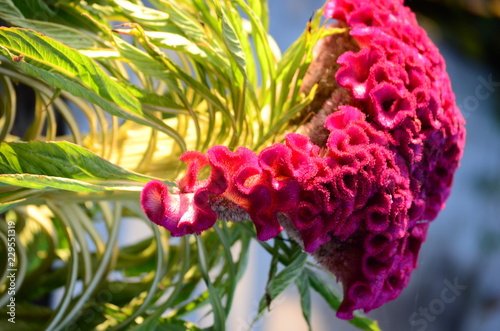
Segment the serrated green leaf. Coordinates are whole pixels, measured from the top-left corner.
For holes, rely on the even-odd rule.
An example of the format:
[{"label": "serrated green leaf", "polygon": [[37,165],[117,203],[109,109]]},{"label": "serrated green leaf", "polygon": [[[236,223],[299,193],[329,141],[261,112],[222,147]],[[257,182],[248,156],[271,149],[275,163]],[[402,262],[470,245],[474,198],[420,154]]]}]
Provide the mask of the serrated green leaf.
[{"label": "serrated green leaf", "polygon": [[[0,28],[0,53],[13,63],[21,70],[28,74],[43,80],[52,86],[82,98],[101,107],[110,114],[158,129],[175,139],[184,152],[186,148],[183,138],[174,130],[142,108],[138,99],[130,93],[121,85],[110,78],[93,60],[74,49],[68,47],[54,40],[30,30],[14,28]],[[15,56],[23,56],[22,60],[15,60]]]},{"label": "serrated green leaf", "polygon": [[30,142],[0,143],[0,182],[11,185],[37,189],[54,188],[82,192],[95,192],[114,189],[133,189],[133,185],[137,188],[137,183],[145,183],[153,178],[135,173],[115,165],[84,148],[67,142],[48,142],[32,141]]},{"label": "serrated green leaf", "polygon": [[[2,0],[0,3],[0,18],[9,23],[15,26],[34,30],[50,37],[71,47],[78,48],[88,48],[96,46],[97,44],[92,38],[76,29],[63,25],[41,20],[37,20],[26,18],[18,8],[15,3],[10,0]],[[43,7],[47,10],[36,13],[38,17],[51,16],[55,16],[45,7]],[[23,6],[26,7],[33,7],[31,6]],[[44,11],[47,14],[43,14]]]},{"label": "serrated green leaf", "polygon": [[[134,98],[127,94],[123,87],[115,82],[93,61],[76,50],[68,47],[63,44],[43,35],[31,30],[16,28],[8,28],[2,27],[0,30],[0,46],[2,46],[4,56],[10,59],[12,54],[24,56],[26,61],[41,68],[64,75],[67,78],[79,83],[110,101],[127,108],[138,107],[138,102]],[[19,61],[17,63],[22,65],[25,61]]]}]

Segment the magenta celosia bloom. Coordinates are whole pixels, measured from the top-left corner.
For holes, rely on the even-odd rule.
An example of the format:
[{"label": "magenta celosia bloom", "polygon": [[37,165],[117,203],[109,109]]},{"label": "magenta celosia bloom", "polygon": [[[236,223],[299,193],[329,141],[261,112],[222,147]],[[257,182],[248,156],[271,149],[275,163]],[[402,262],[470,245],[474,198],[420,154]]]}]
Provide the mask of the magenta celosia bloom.
[{"label": "magenta celosia bloom", "polygon": [[[307,135],[292,133],[287,135],[284,144],[277,143],[256,154],[243,146],[233,152],[222,146],[214,146],[205,153],[187,152],[180,159],[188,164],[187,174],[178,182],[178,192],[172,194],[162,182],[152,181],[143,190],[141,200],[144,211],[152,221],[166,228],[175,236],[201,232],[211,227],[217,219],[233,221],[249,220],[255,224],[258,239],[267,240],[276,236],[285,228],[289,234],[343,283],[344,298],[337,314],[340,318],[350,319],[355,309],[371,310],[396,297],[406,285],[416,264],[420,246],[425,239],[429,221],[435,219],[449,195],[453,177],[463,150],[465,134],[464,121],[456,105],[443,59],[424,31],[417,24],[414,14],[398,0],[333,0],[326,3],[325,16],[338,21],[337,26],[349,28],[349,35],[329,37],[335,40],[320,47],[320,51],[335,54],[336,74],[329,71],[320,79],[335,82],[334,89],[317,111],[317,118],[304,131]],[[204,165],[212,169],[208,180],[198,180],[197,175]],[[330,45],[337,45],[347,39],[346,47],[334,49]],[[317,119],[325,131],[323,137],[318,134]]]}]

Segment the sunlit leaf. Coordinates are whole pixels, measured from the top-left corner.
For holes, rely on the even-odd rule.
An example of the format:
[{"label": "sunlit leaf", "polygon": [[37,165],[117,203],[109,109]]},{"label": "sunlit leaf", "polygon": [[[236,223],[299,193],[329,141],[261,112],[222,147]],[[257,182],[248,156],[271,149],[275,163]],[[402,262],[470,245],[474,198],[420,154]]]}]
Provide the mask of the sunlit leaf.
[{"label": "sunlit leaf", "polygon": [[232,57],[235,61],[240,72],[246,77],[246,61],[244,53],[242,48],[241,43],[235,30],[228,18],[223,12],[221,20],[222,22],[222,30],[225,43]]},{"label": "sunlit leaf", "polygon": [[66,190],[85,192],[94,192],[109,189],[115,189],[121,185],[125,189],[135,182],[144,183],[152,179],[150,177],[138,174],[119,167],[81,147],[67,142],[49,142],[31,141],[33,142],[0,143],[0,182],[12,185],[37,189],[56,188]]},{"label": "sunlit leaf", "polygon": [[136,4],[130,1],[118,0],[113,0],[114,3],[117,4],[116,8],[129,18],[131,18],[136,22],[143,24],[149,27],[162,27],[168,24],[169,15],[167,13],[160,11],[144,6]]},{"label": "sunlit leaf", "polygon": [[11,28],[0,28],[0,53],[26,73],[32,75],[45,81],[50,85],[87,100],[98,105],[111,114],[146,125],[151,126],[172,136],[179,144],[185,150],[185,145],[182,138],[177,133],[147,111],[142,108],[139,101],[120,84],[114,81],[91,59],[79,52],[49,38],[30,30]]}]

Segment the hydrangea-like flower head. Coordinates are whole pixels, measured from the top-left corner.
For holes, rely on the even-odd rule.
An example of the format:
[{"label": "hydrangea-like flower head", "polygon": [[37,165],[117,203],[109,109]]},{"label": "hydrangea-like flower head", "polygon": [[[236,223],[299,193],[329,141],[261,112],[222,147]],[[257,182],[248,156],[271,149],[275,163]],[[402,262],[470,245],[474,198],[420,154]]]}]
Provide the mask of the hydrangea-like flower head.
[{"label": "hydrangea-like flower head", "polygon": [[[249,220],[256,225],[258,240],[269,240],[284,229],[325,267],[336,275],[343,285],[344,299],[337,313],[340,318],[349,319],[355,309],[371,310],[396,297],[406,285],[416,264],[420,246],[425,239],[429,221],[434,220],[449,195],[453,177],[463,150],[465,136],[464,121],[456,105],[443,59],[424,31],[418,26],[414,14],[399,0],[331,0],[326,4],[325,15],[338,21],[338,25],[349,28],[349,35],[331,36],[336,42],[324,42],[318,52],[336,54],[333,70],[325,70],[320,80],[335,82],[316,112],[316,118],[306,125],[305,135],[293,133],[287,135],[284,144],[276,143],[257,154],[243,146],[233,152],[222,146],[214,146],[206,153],[188,152],[180,159],[188,164],[187,174],[178,182],[178,192],[171,194],[163,182],[153,181],[144,188],[141,198],[143,209],[152,221],[165,227],[175,236],[201,232],[211,227],[217,219],[234,221]],[[205,165],[212,169],[208,180],[198,180],[198,174]],[[345,48],[332,49],[340,42],[344,42]],[[326,133],[322,136],[317,134],[318,130]]]}]

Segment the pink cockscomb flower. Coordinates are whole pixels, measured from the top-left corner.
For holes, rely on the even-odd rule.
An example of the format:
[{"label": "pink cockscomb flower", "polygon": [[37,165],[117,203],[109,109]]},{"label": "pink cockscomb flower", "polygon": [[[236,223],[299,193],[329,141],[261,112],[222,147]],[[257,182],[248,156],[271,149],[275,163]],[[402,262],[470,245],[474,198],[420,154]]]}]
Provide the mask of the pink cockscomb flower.
[{"label": "pink cockscomb flower", "polygon": [[[253,221],[259,240],[267,240],[279,234],[283,229],[322,265],[337,276],[343,285],[344,299],[337,313],[340,318],[351,319],[355,309],[371,310],[397,297],[408,282],[412,271],[416,266],[420,246],[425,239],[429,222],[435,219],[449,195],[454,173],[461,157],[465,139],[464,120],[456,106],[444,62],[437,49],[418,25],[413,13],[398,0],[330,0],[325,7],[325,17],[337,20],[336,26],[348,28],[345,33],[335,34],[320,41],[315,50],[315,59],[309,68],[317,74],[303,80],[303,90],[318,84],[317,97],[306,110],[315,114],[298,133],[288,133],[284,142],[271,145],[257,154],[242,146],[234,152],[223,146],[214,146],[205,153],[187,152],[180,159],[187,164],[187,173],[178,183],[178,190],[172,194],[161,181],[151,181],[143,190],[141,200],[144,211],[153,222],[166,228],[175,236],[201,232],[213,226],[217,219],[229,221]],[[206,166],[210,167],[210,176],[203,181],[198,178],[199,171]]]}]

